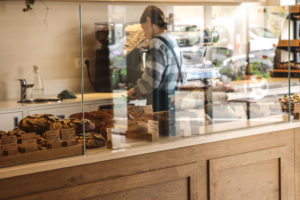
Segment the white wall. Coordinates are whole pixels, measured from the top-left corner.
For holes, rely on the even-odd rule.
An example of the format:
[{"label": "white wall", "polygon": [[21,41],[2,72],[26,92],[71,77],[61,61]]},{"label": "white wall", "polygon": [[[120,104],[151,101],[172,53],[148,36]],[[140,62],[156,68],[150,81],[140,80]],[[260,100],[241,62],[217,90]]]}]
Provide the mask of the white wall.
[{"label": "white wall", "polygon": [[[80,92],[81,86],[81,69],[75,67],[75,59],[80,57],[79,7],[79,3],[73,2],[58,2],[38,1],[33,5],[33,10],[25,13],[21,10],[25,7],[24,1],[0,1],[0,100],[13,99],[18,99],[20,94],[20,89],[19,82],[14,80],[20,78],[26,78],[30,84],[33,78],[32,69],[32,65],[39,65],[44,82],[46,96],[55,96],[64,89],[68,89],[74,92]],[[121,22],[138,22],[141,14],[147,4],[119,6],[115,5],[110,6],[105,3],[82,3],[82,21],[84,57],[89,57],[91,60],[91,67],[93,70],[95,50],[99,45],[95,39],[94,32],[94,26],[95,22],[108,22],[109,14],[111,17],[110,21]],[[86,77],[85,82],[87,91],[91,91],[91,85]],[[166,11],[171,8],[169,6],[160,6]]]}]

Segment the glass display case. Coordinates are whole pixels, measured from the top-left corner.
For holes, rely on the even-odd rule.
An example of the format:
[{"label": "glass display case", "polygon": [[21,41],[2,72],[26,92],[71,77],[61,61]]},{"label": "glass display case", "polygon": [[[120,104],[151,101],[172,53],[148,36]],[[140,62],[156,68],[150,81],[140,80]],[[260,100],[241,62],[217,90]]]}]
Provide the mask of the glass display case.
[{"label": "glass display case", "polygon": [[[3,1],[5,12],[1,13],[0,22],[2,26],[0,52],[2,75],[0,91],[1,96],[0,119],[0,167],[9,166],[57,158],[133,147],[133,146],[167,142],[186,138],[237,130],[278,123],[299,120],[300,106],[298,71],[298,44],[294,44],[298,38],[298,23],[299,5],[290,13],[289,7],[242,4],[235,6],[217,6],[156,4],[164,12],[166,25],[162,34],[167,36],[172,42],[170,46],[156,38],[146,38],[141,21],[142,14],[148,5],[143,3],[121,4],[110,4],[98,2],[38,2],[23,11],[24,3]],[[158,110],[144,93],[153,95],[156,88],[161,85],[150,74],[161,80],[168,79],[168,74],[153,56],[153,48],[158,44],[162,45],[158,49],[165,52],[167,67],[178,67],[186,80],[182,83],[177,83],[177,76],[171,92],[166,95],[167,106]],[[154,100],[160,104],[163,100],[160,96]],[[161,73],[155,74],[154,69],[161,68]],[[177,66],[173,55],[181,62]],[[17,23],[8,23],[11,18]]]}]

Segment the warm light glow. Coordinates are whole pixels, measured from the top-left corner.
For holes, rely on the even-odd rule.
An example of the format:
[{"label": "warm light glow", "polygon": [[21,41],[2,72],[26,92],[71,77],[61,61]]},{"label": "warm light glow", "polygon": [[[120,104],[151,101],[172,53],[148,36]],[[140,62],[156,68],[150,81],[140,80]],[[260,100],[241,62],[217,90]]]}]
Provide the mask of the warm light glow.
[{"label": "warm light glow", "polygon": [[280,5],[283,6],[295,5],[296,1],[295,3],[295,0],[280,0]]}]

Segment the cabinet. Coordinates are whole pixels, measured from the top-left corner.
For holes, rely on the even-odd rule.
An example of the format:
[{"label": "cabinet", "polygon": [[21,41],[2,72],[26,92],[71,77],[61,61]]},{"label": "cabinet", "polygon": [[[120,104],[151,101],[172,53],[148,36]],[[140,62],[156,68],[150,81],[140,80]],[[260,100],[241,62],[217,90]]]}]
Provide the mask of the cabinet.
[{"label": "cabinet", "polygon": [[17,127],[18,123],[23,117],[23,112],[21,111],[14,111],[16,112],[12,112],[0,113],[1,130],[4,131],[8,131],[12,130]]},{"label": "cabinet", "polygon": [[294,174],[296,162],[296,175],[299,171],[298,158],[294,153],[295,129],[267,133],[245,137],[202,144],[138,155],[92,163],[48,171],[2,179],[0,179],[0,199],[46,199],[53,199],[126,200],[226,200],[240,200],[275,199],[295,200],[295,189],[299,196],[299,178],[296,176],[296,187]]},{"label": "cabinet", "polygon": [[288,183],[287,174],[287,170],[289,169],[287,157],[288,148],[284,147],[278,147],[269,149],[221,158],[210,160],[209,170],[210,172],[210,200],[235,200],[270,199],[274,200],[279,199],[287,199],[288,195],[287,189],[292,183]]}]

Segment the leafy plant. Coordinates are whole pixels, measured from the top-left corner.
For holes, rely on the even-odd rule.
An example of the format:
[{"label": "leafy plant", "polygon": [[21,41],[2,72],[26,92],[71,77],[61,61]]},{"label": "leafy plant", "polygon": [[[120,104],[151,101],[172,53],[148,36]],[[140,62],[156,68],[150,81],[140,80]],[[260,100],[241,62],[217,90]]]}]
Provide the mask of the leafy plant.
[{"label": "leafy plant", "polygon": [[30,7],[34,4],[35,0],[25,0],[25,2],[26,8],[23,8],[23,12],[26,12],[32,10],[32,7]]}]

